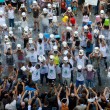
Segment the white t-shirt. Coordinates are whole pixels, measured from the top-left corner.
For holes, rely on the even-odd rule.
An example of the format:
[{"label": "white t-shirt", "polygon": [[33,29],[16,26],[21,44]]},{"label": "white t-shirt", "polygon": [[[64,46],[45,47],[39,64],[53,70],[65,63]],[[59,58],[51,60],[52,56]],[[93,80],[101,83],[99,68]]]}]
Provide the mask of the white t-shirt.
[{"label": "white t-shirt", "polygon": [[84,81],[84,78],[83,71],[79,72],[77,72],[77,78],[75,78],[79,81]]},{"label": "white t-shirt", "polygon": [[40,69],[36,69],[36,67],[32,72],[32,80],[35,81],[40,80]]},{"label": "white t-shirt", "polygon": [[56,79],[56,72],[55,65],[52,65],[48,64],[48,76],[46,76],[50,79]]},{"label": "white t-shirt", "polygon": [[32,66],[30,67],[27,66],[27,69],[31,72],[36,68]]},{"label": "white t-shirt", "polygon": [[82,21],[87,23],[88,21],[89,23],[89,16],[88,15],[84,15],[83,18],[83,20]]},{"label": "white t-shirt", "polygon": [[77,66],[80,65],[82,65],[82,68],[86,67],[85,66],[85,60],[88,58],[86,56],[82,56],[82,58],[79,57],[79,56],[75,56],[77,57],[75,58],[77,62]]},{"label": "white t-shirt", "polygon": [[52,10],[48,10],[48,19],[52,19],[53,17],[53,15]]},{"label": "white t-shirt", "polygon": [[35,50],[33,53],[31,52],[28,53],[27,58],[29,58],[30,62],[37,62],[37,52]]},{"label": "white t-shirt", "polygon": [[40,43],[42,44],[37,43],[37,55],[44,55],[45,54],[44,47],[44,42]]},{"label": "white t-shirt", "polygon": [[100,50],[103,56],[103,57],[107,57],[107,46],[102,47],[101,43],[100,45]]},{"label": "white t-shirt", "polygon": [[71,78],[71,69],[69,63],[66,67],[63,63],[62,68],[62,77],[65,78]]},{"label": "white t-shirt", "polygon": [[8,18],[10,19],[14,19],[14,10],[12,9],[13,10],[8,10]]},{"label": "white t-shirt", "polygon": [[5,109],[10,110],[17,110],[16,107],[16,100],[13,100],[10,104],[6,104],[5,107]]}]

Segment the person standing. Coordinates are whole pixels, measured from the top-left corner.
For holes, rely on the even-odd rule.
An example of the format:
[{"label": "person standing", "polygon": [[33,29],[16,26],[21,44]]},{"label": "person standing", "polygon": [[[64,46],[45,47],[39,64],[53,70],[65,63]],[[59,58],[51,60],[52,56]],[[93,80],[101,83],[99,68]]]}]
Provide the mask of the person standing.
[{"label": "person standing", "polygon": [[51,54],[49,60],[50,60],[48,64],[48,77],[47,75],[49,83],[50,85],[54,80],[55,82],[56,76],[56,66],[54,64],[54,56],[52,55]]},{"label": "person standing", "polygon": [[100,62],[103,56],[103,54],[101,52],[99,47],[95,47],[93,51],[90,55],[90,59],[92,63],[92,64],[94,67],[94,69],[96,69],[98,77],[98,81],[99,85],[101,85],[101,81],[100,72]]},{"label": "person standing", "polygon": [[38,26],[38,32],[39,30],[39,20],[38,19],[39,15],[40,7],[36,1],[33,1],[33,4],[30,6],[33,11],[34,24],[34,29],[35,31]]},{"label": "person standing", "polygon": [[13,8],[11,4],[8,4],[8,7],[5,9],[7,10],[9,23],[9,27],[14,27],[14,19],[15,17],[14,12],[16,8],[14,6]]},{"label": "person standing", "polygon": [[70,84],[71,78],[71,72],[72,66],[68,61],[68,57],[66,55],[63,59],[64,62],[60,65],[60,66],[62,70],[62,80],[64,84],[65,82],[68,86]]}]

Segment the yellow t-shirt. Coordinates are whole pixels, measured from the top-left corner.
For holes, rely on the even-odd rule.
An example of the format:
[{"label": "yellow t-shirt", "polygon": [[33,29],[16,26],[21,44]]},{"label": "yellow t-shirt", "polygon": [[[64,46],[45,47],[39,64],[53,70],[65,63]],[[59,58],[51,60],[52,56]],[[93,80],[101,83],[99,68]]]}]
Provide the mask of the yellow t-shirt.
[{"label": "yellow t-shirt", "polygon": [[59,65],[60,61],[59,56],[54,56],[54,63],[55,65]]}]

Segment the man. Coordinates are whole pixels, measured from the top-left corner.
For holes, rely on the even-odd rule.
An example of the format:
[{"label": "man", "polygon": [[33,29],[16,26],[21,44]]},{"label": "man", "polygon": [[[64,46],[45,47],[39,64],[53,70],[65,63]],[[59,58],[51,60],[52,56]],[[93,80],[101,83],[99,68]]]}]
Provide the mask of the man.
[{"label": "man", "polygon": [[102,58],[103,55],[102,54],[100,51],[99,47],[95,47],[94,50],[90,55],[90,59],[92,63],[92,64],[94,67],[94,69],[96,69],[98,77],[99,85],[101,85],[101,81],[100,72],[100,62]]},{"label": "man", "polygon": [[68,87],[71,81],[71,72],[72,66],[68,61],[68,57],[66,56],[63,58],[63,62],[64,63],[60,64],[60,66],[62,70],[62,79],[63,83],[67,83]]}]

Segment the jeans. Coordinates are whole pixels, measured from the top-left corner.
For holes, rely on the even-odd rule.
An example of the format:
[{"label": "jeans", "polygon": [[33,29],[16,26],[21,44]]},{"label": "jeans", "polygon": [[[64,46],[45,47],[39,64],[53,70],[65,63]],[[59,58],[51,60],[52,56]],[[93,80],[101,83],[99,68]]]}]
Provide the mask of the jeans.
[{"label": "jeans", "polygon": [[47,73],[43,74],[40,74],[41,78],[40,82],[43,86],[43,82],[45,76],[46,82],[47,84],[48,82],[47,75],[49,74]]},{"label": "jeans", "polygon": [[93,88],[94,86],[94,81],[92,80],[86,79],[86,86],[89,87]]},{"label": "jeans", "polygon": [[14,19],[9,19],[9,25],[10,27],[14,27]]},{"label": "jeans", "polygon": [[83,85],[84,83],[84,81],[80,81],[76,80],[76,86],[78,89],[79,85]]},{"label": "jeans", "polygon": [[32,5],[33,1],[34,0],[27,0],[27,8],[28,12],[31,12],[32,11],[30,7]]}]

